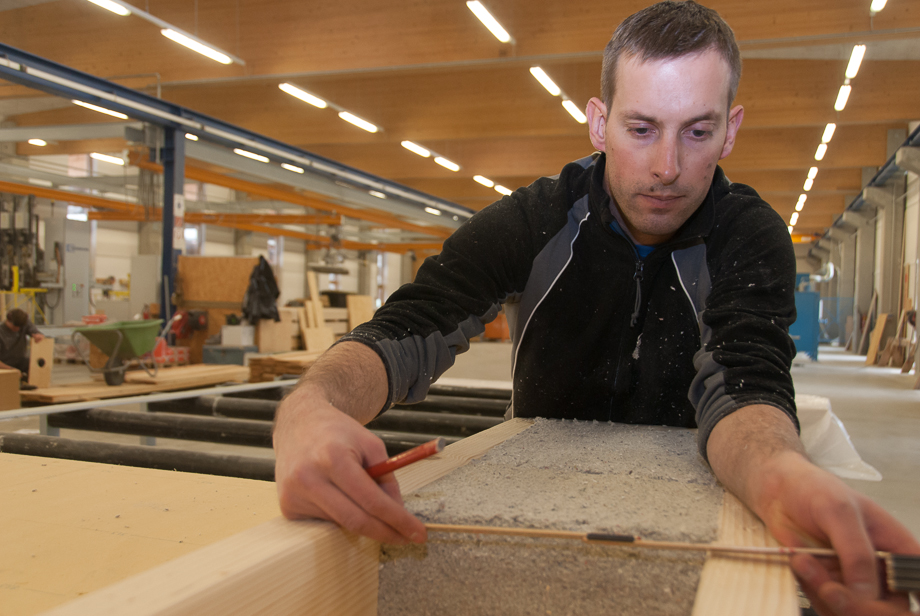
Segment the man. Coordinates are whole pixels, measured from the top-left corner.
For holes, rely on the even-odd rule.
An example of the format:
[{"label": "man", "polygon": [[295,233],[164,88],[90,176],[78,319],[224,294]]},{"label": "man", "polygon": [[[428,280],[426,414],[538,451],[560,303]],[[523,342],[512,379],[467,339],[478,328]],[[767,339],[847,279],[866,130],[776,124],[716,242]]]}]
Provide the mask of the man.
[{"label": "man", "polygon": [[784,545],[832,545],[840,555],[839,564],[802,556],[793,559],[794,570],[813,603],[825,614],[897,614],[907,612],[907,597],[888,597],[880,588],[873,548],[920,554],[919,543],[886,512],[807,460],[798,435],[789,365],[795,352],[786,330],[794,318],[794,256],[785,224],[750,187],[730,183],[716,163],[730,154],[745,112],[732,104],[740,76],[740,56],[730,29],[717,14],[692,2],[661,2],[630,17],[618,28],[605,53],[601,100],[592,98],[587,109],[590,140],[600,154],[566,166],[556,178],[543,178],[477,214],[445,242],[442,254],[425,262],[414,283],[397,290],[372,321],[354,330],[320,359],[279,409],[275,432],[276,474],[282,511],[287,517],[320,517],[387,543],[424,542],[425,527],[404,509],[392,474],[375,484],[362,469],[387,457],[382,442],[361,426],[396,401],[418,401],[504,303],[513,330],[513,414],[699,427],[699,449],[720,481],[749,506]]},{"label": "man", "polygon": [[27,314],[22,309],[13,309],[7,312],[5,321],[0,327],[0,368],[7,369],[15,369],[20,371],[23,380],[27,380],[29,369],[29,337],[39,343],[45,338],[30,320]]}]

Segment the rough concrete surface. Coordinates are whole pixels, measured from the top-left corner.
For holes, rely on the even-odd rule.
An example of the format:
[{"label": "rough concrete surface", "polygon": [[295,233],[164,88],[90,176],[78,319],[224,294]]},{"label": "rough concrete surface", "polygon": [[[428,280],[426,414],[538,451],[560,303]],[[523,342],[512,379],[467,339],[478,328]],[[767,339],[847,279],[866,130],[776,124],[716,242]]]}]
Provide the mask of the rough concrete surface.
[{"label": "rough concrete surface", "polygon": [[[537,419],[534,426],[459,469],[405,498],[408,509],[427,522],[626,533],[647,539],[707,542],[715,539],[723,492],[698,454],[695,431],[675,428]],[[699,554],[604,547],[574,541],[431,533],[426,547],[385,547],[381,560],[378,611],[383,616],[399,614],[690,614],[704,558]]]}]

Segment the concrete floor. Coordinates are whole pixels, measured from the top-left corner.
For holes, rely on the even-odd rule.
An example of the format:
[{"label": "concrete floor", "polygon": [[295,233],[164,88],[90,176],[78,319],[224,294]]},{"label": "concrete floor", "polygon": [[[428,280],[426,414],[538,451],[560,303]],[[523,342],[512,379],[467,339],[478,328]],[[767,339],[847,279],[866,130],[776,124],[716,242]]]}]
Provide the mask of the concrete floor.
[{"label": "concrete floor", "polygon": [[[903,523],[916,535],[920,537],[920,391],[913,389],[916,375],[901,375],[898,369],[865,367],[863,357],[851,355],[837,348],[821,346],[817,363],[804,359],[793,364],[793,375],[797,393],[819,395],[830,399],[833,411],[843,422],[855,447],[864,460],[881,472],[884,478],[880,482],[845,480],[855,489],[874,499]],[[458,356],[456,363],[444,377],[510,381],[510,343],[475,342],[468,353]],[[158,439],[158,445],[199,450],[271,457],[271,449],[230,446],[163,439]],[[76,364],[57,364],[52,375],[55,384],[89,379],[86,368]],[[63,430],[61,436],[137,444],[139,437]],[[38,431],[37,417],[14,420],[0,420],[0,432]]]}]

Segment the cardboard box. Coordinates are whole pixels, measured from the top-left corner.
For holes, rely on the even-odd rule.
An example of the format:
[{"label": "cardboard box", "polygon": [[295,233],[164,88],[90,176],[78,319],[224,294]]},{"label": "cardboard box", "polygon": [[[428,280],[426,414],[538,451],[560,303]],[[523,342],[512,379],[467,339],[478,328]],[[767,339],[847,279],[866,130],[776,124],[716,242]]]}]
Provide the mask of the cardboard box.
[{"label": "cardboard box", "polygon": [[21,376],[19,370],[0,369],[0,410],[8,410],[17,409],[21,407],[19,391],[19,385]]},{"label": "cardboard box", "polygon": [[224,325],[221,329],[221,344],[227,346],[250,346],[254,345],[255,327],[251,325]]}]

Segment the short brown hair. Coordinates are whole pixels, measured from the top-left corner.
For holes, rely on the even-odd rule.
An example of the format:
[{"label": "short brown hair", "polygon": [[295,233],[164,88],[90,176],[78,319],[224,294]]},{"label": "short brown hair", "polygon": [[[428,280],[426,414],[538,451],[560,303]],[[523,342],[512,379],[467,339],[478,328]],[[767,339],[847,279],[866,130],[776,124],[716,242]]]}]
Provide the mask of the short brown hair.
[{"label": "short brown hair", "polygon": [[6,319],[18,328],[24,327],[28,322],[28,314],[21,309],[15,308],[8,311],[6,315]]},{"label": "short brown hair", "polygon": [[729,106],[735,97],[741,74],[741,61],[740,52],[731,29],[718,13],[691,0],[681,1],[666,0],[648,7],[628,17],[618,26],[604,52],[601,80],[601,92],[605,105],[609,111],[614,95],[617,65],[620,58],[638,57],[643,61],[678,57],[711,49],[717,51],[726,61],[730,67]]}]

